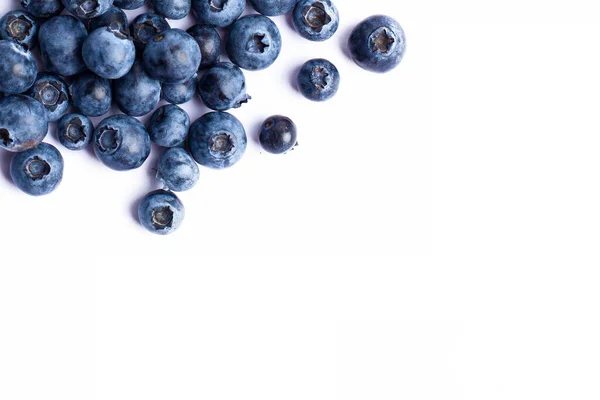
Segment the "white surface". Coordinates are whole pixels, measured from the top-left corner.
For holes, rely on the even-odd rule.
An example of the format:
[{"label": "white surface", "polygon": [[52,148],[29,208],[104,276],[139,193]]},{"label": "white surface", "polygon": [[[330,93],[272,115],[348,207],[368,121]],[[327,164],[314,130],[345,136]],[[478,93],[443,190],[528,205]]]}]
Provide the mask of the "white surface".
[{"label": "white surface", "polygon": [[[362,400],[367,399],[597,399],[600,350],[598,249],[600,221],[598,179],[600,63],[598,9],[583,1],[564,7],[531,0],[496,3],[467,1],[377,2],[338,0],[343,22],[339,34],[329,43],[313,44],[296,37],[283,19],[276,19],[285,39],[281,59],[268,71],[246,74],[253,101],[235,112],[254,136],[260,120],[273,113],[286,113],[297,121],[301,131],[299,150],[280,158],[261,154],[253,142],[244,161],[229,171],[203,171],[199,188],[181,196],[189,212],[179,234],[161,239],[145,233],[131,217],[131,204],[153,185],[147,169],[121,174],[106,169],[89,154],[67,153],[65,182],[57,193],[42,199],[28,199],[5,181],[0,181],[0,203],[3,207],[0,270],[0,399],[260,399]],[[382,77],[363,72],[346,59],[339,45],[357,21],[376,12],[394,15],[406,29],[409,48],[401,68]],[[323,106],[305,102],[288,84],[294,69],[307,58],[326,56],[340,67],[343,83],[337,99]]]}]

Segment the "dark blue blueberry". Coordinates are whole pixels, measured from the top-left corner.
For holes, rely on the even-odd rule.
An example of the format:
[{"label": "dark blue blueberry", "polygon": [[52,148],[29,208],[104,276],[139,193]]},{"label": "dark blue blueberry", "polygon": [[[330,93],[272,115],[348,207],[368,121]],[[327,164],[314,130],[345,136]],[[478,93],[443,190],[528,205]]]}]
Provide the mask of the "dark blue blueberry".
[{"label": "dark blue blueberry", "polygon": [[260,13],[267,16],[276,16],[286,14],[292,10],[298,1],[299,0],[249,0],[255,10]]},{"label": "dark blue blueberry", "polygon": [[60,0],[21,0],[21,4],[23,8],[34,16],[38,18],[50,18],[56,16],[60,14],[64,8]]},{"label": "dark blue blueberry", "polygon": [[44,106],[33,98],[22,95],[12,95],[0,99],[0,147],[12,152],[20,152],[34,147],[44,139],[48,130],[48,122]]},{"label": "dark blue blueberry", "polygon": [[97,127],[94,132],[93,145],[97,158],[109,168],[120,171],[130,170],[138,168],[142,165],[149,156],[151,148],[149,135],[143,125],[136,119],[127,115],[119,114],[104,119]]},{"label": "dark blue blueberry", "polygon": [[305,63],[301,68],[298,74],[297,79],[298,88],[303,95],[310,100],[315,101],[325,101],[331,98],[337,93],[340,82],[340,76],[336,67],[330,61],[323,59],[313,59]]},{"label": "dark blue blueberry", "polygon": [[182,104],[187,102],[191,100],[197,90],[197,75],[194,75],[193,77],[186,81],[182,83],[169,84],[163,83],[162,86],[162,98],[168,102],[174,104]]},{"label": "dark blue blueberry", "polygon": [[350,52],[356,64],[366,70],[379,73],[384,73],[393,69],[399,65],[405,53],[406,43],[405,33],[399,23],[390,17],[381,15],[377,15],[368,18],[360,23],[353,31],[348,42]]},{"label": "dark blue blueberry", "polygon": [[199,46],[201,53],[201,60],[200,69],[206,69],[213,66],[219,62],[221,51],[221,39],[219,33],[214,27],[204,26],[197,24],[188,29],[187,32],[195,39]]},{"label": "dark blue blueberry", "polygon": [[81,113],[87,116],[92,117],[102,116],[108,112],[111,106],[112,100],[112,91],[110,81],[100,77],[91,72],[87,71],[75,77],[69,88],[72,103]]},{"label": "dark blue blueberry", "polygon": [[159,160],[157,168],[157,179],[163,183],[166,189],[178,192],[186,191],[195,186],[199,178],[199,168],[195,161],[184,148],[170,148],[163,154]]},{"label": "dark blue blueberry", "polygon": [[300,0],[295,7],[292,18],[293,24],[297,32],[303,37],[312,41],[324,41],[332,37],[336,32],[339,26],[339,14],[337,9],[331,0]]},{"label": "dark blue blueberry", "polygon": [[182,203],[174,193],[163,190],[158,190],[150,193],[143,198],[138,207],[138,215],[140,223],[150,232],[161,235],[167,235],[172,233],[178,229],[185,216],[185,209]]},{"label": "dark blue blueberry", "polygon": [[67,10],[77,17],[81,19],[87,19],[96,17],[105,13],[113,4],[113,0],[62,0],[63,4]]},{"label": "dark blue blueberry", "polygon": [[144,66],[150,75],[161,82],[168,83],[175,83],[184,82],[191,78],[197,71],[201,61],[201,55],[199,47],[195,40],[185,31],[177,29],[169,29],[155,36],[147,43],[143,54]]},{"label": "dark blue blueberry", "polygon": [[122,77],[129,72],[134,63],[136,56],[136,50],[132,39],[122,28],[119,24],[114,24],[110,26],[100,28],[92,32],[85,41],[82,50],[82,54],[84,61],[89,69],[101,77],[109,79],[117,79]]},{"label": "dark blue blueberry", "polygon": [[228,62],[223,62],[216,65],[205,73],[200,79],[198,83],[198,92],[204,103],[208,107],[217,111],[225,111],[234,108],[238,108],[243,104],[248,102],[251,98],[246,92],[246,81],[243,73],[240,68]]},{"label": "dark blue blueberry", "polygon": [[131,28],[133,39],[137,49],[142,53],[145,47],[147,42],[151,40],[154,36],[171,28],[170,26],[163,16],[153,13],[145,13],[137,16],[134,20]]},{"label": "dark blue blueberry", "polygon": [[64,15],[60,15],[50,19],[41,25],[38,34],[41,55],[48,71],[56,73],[62,76],[71,76],[79,73],[85,70],[86,66],[81,55],[83,44],[88,35],[88,33],[83,23],[71,16]]},{"label": "dark blue blueberry", "polygon": [[32,86],[35,81],[37,73],[37,68],[35,60],[30,52],[13,41],[0,40],[0,56],[2,60],[0,63],[0,91],[9,94],[16,94],[25,92]]},{"label": "dark blue blueberry", "polygon": [[148,130],[151,140],[158,145],[164,147],[179,147],[184,143],[188,135],[190,124],[190,120],[188,114],[182,109],[174,105],[165,105],[156,110],[151,117],[148,124]]},{"label": "dark blue blueberry", "polygon": [[146,2],[146,0],[114,0],[114,5],[122,9],[127,10],[131,10],[139,8],[143,6]]},{"label": "dark blue blueberry", "polygon": [[144,69],[141,61],[137,60],[129,72],[120,79],[113,81],[113,97],[120,110],[126,114],[133,116],[143,116],[149,113],[153,110],[160,100],[161,92],[161,83],[150,77]]},{"label": "dark blue blueberry", "polygon": [[285,153],[292,149],[297,144],[297,130],[296,126],[292,120],[284,116],[278,115],[270,117],[263,123],[259,137],[260,144],[265,151],[274,154],[280,154]]},{"label": "dark blue blueberry", "polygon": [[59,76],[48,73],[40,73],[31,89],[27,93],[27,94],[43,104],[46,109],[48,121],[53,122],[58,120],[66,113],[70,103],[67,84]]},{"label": "dark blue blueberry", "polygon": [[34,196],[46,195],[55,190],[62,181],[64,165],[63,159],[59,151],[52,145],[45,143],[41,143],[35,147],[16,154],[12,157],[10,164],[10,174],[13,181],[17,187],[27,194]]},{"label": "dark blue blueberry", "polygon": [[227,52],[232,62],[242,68],[250,70],[259,70],[264,69],[271,65],[278,58],[281,48],[282,42],[279,30],[275,24],[268,18],[261,15],[251,15],[241,18],[235,22],[231,29],[227,42]]},{"label": "dark blue blueberry", "polygon": [[246,0],[192,0],[192,8],[199,24],[218,27],[225,27],[230,25],[239,18],[245,9],[246,4]]},{"label": "dark blue blueberry", "polygon": [[37,43],[38,22],[35,20],[34,16],[26,12],[20,10],[16,10],[8,13],[0,19],[0,39],[7,40],[13,40],[25,48],[30,49],[34,48]]},{"label": "dark blue blueberry", "polygon": [[245,153],[247,142],[246,134],[242,124],[235,117],[228,113],[222,112],[212,112],[206,114],[194,122],[191,126],[188,140],[191,153],[195,160],[203,166],[215,169],[222,169],[230,167],[239,161]]},{"label": "dark blue blueberry", "polygon": [[153,5],[154,9],[157,13],[162,15],[169,19],[177,20],[181,19],[185,17],[189,14],[191,7],[191,0],[152,0]]},{"label": "dark blue blueberry", "polygon": [[91,120],[87,117],[81,114],[70,113],[60,119],[57,126],[58,138],[61,144],[70,150],[83,150],[89,145],[92,139],[94,128]]},{"label": "dark blue blueberry", "polygon": [[115,6],[112,6],[103,14],[97,17],[87,20],[86,21],[86,25],[89,32],[92,32],[97,29],[103,27],[109,26],[115,23],[119,25],[121,30],[128,33],[128,20],[127,16],[123,10]]}]

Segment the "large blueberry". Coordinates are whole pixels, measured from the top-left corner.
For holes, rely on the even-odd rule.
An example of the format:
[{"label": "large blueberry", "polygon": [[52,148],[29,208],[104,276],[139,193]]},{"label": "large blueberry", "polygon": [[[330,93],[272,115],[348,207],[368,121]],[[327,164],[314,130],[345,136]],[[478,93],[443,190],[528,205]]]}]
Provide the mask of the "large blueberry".
[{"label": "large blueberry", "polygon": [[13,41],[0,40],[0,56],[2,60],[0,62],[0,91],[9,94],[15,94],[22,93],[29,89],[35,81],[37,73],[37,68],[35,60],[30,52]]},{"label": "large blueberry", "polygon": [[263,149],[268,152],[274,154],[280,154],[285,153],[292,149],[297,144],[297,128],[293,121],[287,117],[279,115],[275,115],[268,118],[262,125],[259,137],[259,141]]},{"label": "large blueberry", "polygon": [[246,92],[246,81],[243,73],[240,68],[228,62],[223,62],[216,65],[206,72],[200,79],[198,83],[198,92],[204,103],[208,107],[217,111],[225,111],[234,108],[238,108],[243,104],[248,102],[251,98]]},{"label": "large blueberry", "polygon": [[120,110],[126,114],[133,116],[142,116],[151,112],[160,100],[161,92],[161,83],[150,77],[144,69],[140,60],[137,60],[134,64],[130,71],[120,79],[113,81],[113,96],[116,103]]},{"label": "large blueberry", "polygon": [[379,73],[384,73],[393,69],[399,65],[405,53],[406,43],[405,33],[399,23],[390,17],[381,15],[377,15],[368,18],[360,23],[352,32],[348,42],[351,55],[356,64],[366,70]]},{"label": "large blueberry", "polygon": [[131,29],[134,42],[138,51],[142,52],[147,42],[151,40],[155,35],[170,29],[170,26],[163,16],[153,13],[144,13],[137,16],[133,21]]},{"label": "large blueberry", "polygon": [[83,150],[89,145],[92,139],[94,129],[92,121],[84,115],[72,113],[62,117],[58,123],[57,130],[57,135],[61,144],[70,150]]},{"label": "large blueberry", "polygon": [[199,46],[201,53],[201,60],[200,69],[206,69],[213,66],[219,62],[221,51],[221,39],[217,30],[213,27],[197,24],[188,29],[187,32],[195,39]]},{"label": "large blueberry", "polygon": [[12,152],[20,152],[34,147],[42,141],[46,135],[48,130],[48,122],[45,108],[41,103],[30,97],[22,95],[12,95],[0,99],[0,147]]},{"label": "large blueberry", "polygon": [[109,80],[100,77],[91,72],[87,71],[75,77],[69,88],[72,102],[75,107],[83,114],[90,117],[95,117],[103,115],[109,111],[112,101],[112,93],[111,84]]},{"label": "large blueberry", "polygon": [[166,189],[178,192],[188,190],[195,186],[199,178],[199,170],[198,165],[185,149],[179,148],[169,148],[160,158],[157,167],[157,179],[162,182]]},{"label": "large blueberry", "polygon": [[67,84],[57,75],[49,73],[40,73],[31,89],[27,93],[27,94],[43,104],[46,109],[48,121],[53,122],[59,120],[66,112],[70,104]]},{"label": "large blueberry", "polygon": [[121,30],[128,32],[128,20],[127,16],[124,11],[120,7],[112,6],[103,14],[97,17],[90,19],[86,20],[86,25],[89,32],[92,32],[97,29],[103,27],[109,26],[113,24],[118,24]]},{"label": "large blueberry", "polygon": [[122,9],[127,10],[131,10],[139,8],[143,6],[146,2],[146,0],[114,0],[114,5]]},{"label": "large blueberry", "polygon": [[62,0],[64,7],[74,15],[81,19],[93,18],[103,14],[112,6],[114,0]]},{"label": "large blueberry", "polygon": [[232,62],[242,68],[250,70],[259,70],[264,69],[271,65],[278,58],[281,48],[282,42],[279,30],[275,24],[268,18],[261,15],[251,15],[241,18],[235,22],[230,31],[226,46],[227,52]]},{"label": "large blueberry", "polygon": [[91,33],[85,41],[82,50],[83,59],[89,69],[101,77],[109,79],[116,79],[120,78],[129,72],[135,60],[136,53],[135,46],[132,39],[123,28],[118,24],[114,23],[111,25],[97,29]]},{"label": "large blueberry", "polygon": [[314,41],[324,41],[332,37],[336,32],[339,26],[339,14],[337,9],[331,0],[300,0],[297,4],[294,9],[292,20],[295,28],[298,33],[305,38]]},{"label": "large blueberry", "polygon": [[119,114],[104,119],[96,128],[94,132],[93,145],[97,158],[107,166],[112,169],[120,171],[136,169],[140,167],[149,156],[151,148],[149,135],[144,126],[136,119],[127,115]]},{"label": "large blueberry", "polygon": [[245,9],[246,4],[246,0],[192,0],[192,8],[199,24],[218,27],[225,27],[230,25],[239,18]]},{"label": "large blueberry", "polygon": [[156,110],[151,117],[148,123],[148,130],[151,140],[158,145],[164,147],[177,147],[182,145],[185,141],[188,135],[190,124],[190,118],[186,111],[174,105],[165,105]]},{"label": "large blueberry", "polygon": [[23,8],[34,16],[38,18],[48,18],[56,16],[60,14],[64,8],[61,0],[21,0],[21,4]]},{"label": "large blueberry", "polygon": [[64,15],[60,15],[50,19],[41,25],[38,35],[41,55],[48,71],[56,73],[63,76],[71,76],[79,73],[85,70],[86,66],[81,55],[83,44],[88,35],[88,33],[83,23],[71,16]]},{"label": "large blueberry", "polygon": [[162,86],[162,98],[166,101],[173,104],[182,104],[187,102],[191,100],[197,90],[197,75],[194,75],[193,77],[186,81],[182,83],[169,84],[163,83]]},{"label": "large blueberry", "polygon": [[0,19],[0,39],[7,40],[13,40],[25,48],[30,49],[34,48],[37,43],[38,22],[36,20],[33,15],[30,14],[21,10],[17,10],[8,13]]},{"label": "large blueberry", "polygon": [[191,0],[152,0],[153,5],[154,9],[157,13],[162,15],[169,19],[177,20],[181,19],[185,17],[189,14],[191,7]]},{"label": "large blueberry", "polygon": [[286,14],[292,10],[298,1],[299,0],[249,0],[255,10],[260,13],[267,16],[274,16]]},{"label": "large blueberry", "polygon": [[330,61],[323,59],[314,59],[306,62],[301,68],[298,73],[297,80],[298,88],[303,95],[310,100],[315,101],[324,101],[330,99],[337,93],[340,82],[340,75],[338,69]]},{"label": "large blueberry", "polygon": [[201,55],[199,47],[195,40],[185,31],[177,29],[169,29],[153,37],[146,45],[143,55],[144,66],[150,75],[154,78],[162,82],[169,83],[174,83],[183,82],[191,78],[198,70],[201,60]]},{"label": "large blueberry", "polygon": [[229,113],[221,112],[212,112],[206,114],[194,122],[191,126],[188,140],[191,153],[195,160],[203,166],[215,169],[222,169],[230,167],[236,163],[241,159],[245,152],[247,144],[247,137],[242,123]]},{"label": "large blueberry", "polygon": [[138,207],[138,217],[141,224],[149,231],[156,234],[163,235],[171,234],[178,229],[185,216],[185,209],[182,203],[174,193],[163,190],[157,190],[146,195],[141,201]]},{"label": "large blueberry", "polygon": [[45,143],[41,143],[35,147],[13,155],[10,164],[10,174],[13,181],[17,187],[27,194],[34,196],[46,195],[55,190],[62,181],[64,165],[63,159],[59,151],[52,145]]}]

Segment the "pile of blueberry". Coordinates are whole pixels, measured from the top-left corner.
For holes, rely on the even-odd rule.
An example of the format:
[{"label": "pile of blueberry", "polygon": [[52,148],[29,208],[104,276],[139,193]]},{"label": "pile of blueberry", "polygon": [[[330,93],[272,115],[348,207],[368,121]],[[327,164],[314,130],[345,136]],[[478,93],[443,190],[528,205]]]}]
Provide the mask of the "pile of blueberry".
[{"label": "pile of blueberry", "polygon": [[[213,169],[227,168],[239,161],[245,152],[247,141],[246,133],[240,121],[225,111],[239,107],[250,100],[242,70],[262,70],[274,63],[280,52],[282,41],[278,27],[269,17],[291,13],[294,27],[301,36],[312,41],[325,41],[336,33],[339,23],[338,11],[331,0],[248,0],[259,14],[241,17],[247,0],[22,0],[23,10],[8,12],[0,20],[0,147],[14,153],[10,163],[10,174],[15,184],[25,193],[36,196],[51,193],[63,179],[63,159],[57,148],[44,142],[49,122],[57,122],[58,141],[68,150],[82,150],[91,144],[98,159],[111,169],[122,171],[139,168],[149,156],[152,142],[167,149],[158,162],[157,176],[165,188],[149,193],[139,205],[139,220],[149,231],[159,234],[169,234],[178,228],[184,216],[184,207],[174,192],[192,189],[199,177],[198,164]],[[387,72],[399,65],[405,50],[405,37],[401,26],[392,18],[380,15],[367,18],[354,29],[348,43],[350,54],[360,67],[373,72]],[[305,63],[298,73],[297,82],[300,92],[311,101],[325,101],[336,95],[341,78],[336,67],[326,59],[314,59]],[[297,127],[289,118],[275,114],[264,122],[259,138],[264,151],[277,154],[285,153],[296,145]],[[208,108],[213,110],[192,123],[187,113],[176,105],[190,101],[196,92]],[[171,29],[167,19],[182,19],[192,11],[198,23],[187,30]],[[130,25],[123,10],[136,9],[149,2],[155,12],[140,14]],[[227,28],[226,52],[231,62],[220,62],[221,38],[216,28]],[[106,118],[94,128],[90,118],[105,115],[114,103],[124,113]],[[162,99],[170,103],[155,110],[146,127],[135,118],[151,113]],[[40,51],[45,71],[38,72],[32,50]],[[75,112],[67,113],[72,105]]]}]

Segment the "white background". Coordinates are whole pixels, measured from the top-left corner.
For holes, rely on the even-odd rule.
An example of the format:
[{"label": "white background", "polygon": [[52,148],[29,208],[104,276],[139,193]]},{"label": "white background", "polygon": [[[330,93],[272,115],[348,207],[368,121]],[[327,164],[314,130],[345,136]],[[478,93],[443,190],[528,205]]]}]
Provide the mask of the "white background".
[{"label": "white background", "polygon": [[[495,3],[465,0],[408,2],[337,0],[342,20],[339,33],[327,43],[314,44],[295,35],[285,17],[275,18],[285,42],[281,56],[270,70],[246,73],[252,101],[233,113],[244,123],[251,139],[266,116],[278,113],[293,117],[300,130],[300,147],[284,157],[264,155],[252,139],[246,157],[229,171],[202,170],[199,186],[180,196],[186,207],[186,218],[179,233],[167,238],[148,235],[133,219],[134,204],[144,193],[157,187],[151,175],[156,152],[140,170],[121,174],[107,169],[90,154],[64,151],[66,176],[59,190],[44,198],[28,198],[13,187],[7,174],[8,154],[0,152],[0,255],[0,399],[283,399],[565,399],[597,399],[600,350],[598,247],[600,236],[599,147],[600,67],[598,9],[589,2],[556,3],[528,0]],[[382,12],[398,19],[407,32],[408,50],[402,66],[387,75],[374,75],[357,68],[344,54],[343,45],[352,27],[366,16]],[[296,70],[307,58],[326,57],[339,67],[343,81],[337,97],[324,105],[305,101],[290,84]],[[185,105],[193,120],[206,111],[198,102]],[[172,24],[187,27],[192,19]]]}]

